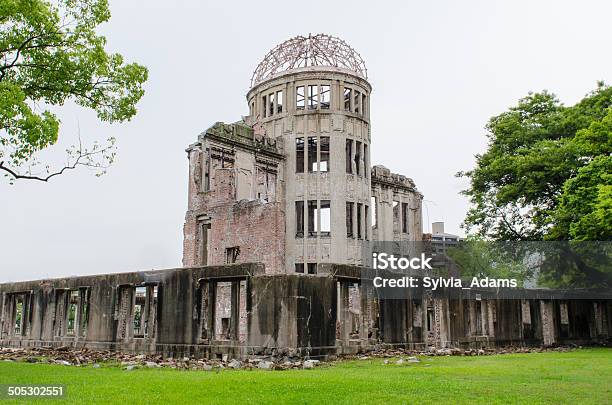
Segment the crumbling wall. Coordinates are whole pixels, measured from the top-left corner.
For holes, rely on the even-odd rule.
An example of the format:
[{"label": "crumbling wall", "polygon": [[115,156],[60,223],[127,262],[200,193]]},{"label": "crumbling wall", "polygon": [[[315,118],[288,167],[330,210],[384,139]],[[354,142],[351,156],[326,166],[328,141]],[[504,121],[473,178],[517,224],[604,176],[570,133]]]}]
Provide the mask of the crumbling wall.
[{"label": "crumbling wall", "polygon": [[238,262],[259,262],[264,264],[268,273],[283,273],[284,255],[284,245],[285,223],[283,207],[279,202],[273,202],[267,203],[260,200],[244,200],[233,204],[217,206],[211,210],[211,236],[209,256],[211,265],[222,264],[227,261],[227,249],[234,247],[239,248]]},{"label": "crumbling wall", "polygon": [[174,357],[189,355],[204,357],[245,357],[251,355],[289,355],[322,356],[339,353],[355,353],[380,343],[411,348],[469,346],[542,345],[599,342],[610,338],[609,320],[612,297],[603,293],[569,299],[564,291],[546,290],[523,290],[514,298],[499,296],[495,289],[461,292],[457,295],[442,289],[431,295],[416,291],[402,299],[379,299],[366,278],[361,278],[363,267],[327,264],[315,275],[266,274],[263,264],[236,264],[224,266],[211,266],[0,284],[0,345],[9,347],[62,346],[141,353],[158,353]]},{"label": "crumbling wall", "polygon": [[189,187],[188,206],[184,227],[183,266],[216,265],[233,263],[259,262],[264,264],[267,272],[280,273],[284,271],[285,242],[285,217],[281,178],[283,156],[279,152],[274,141],[254,134],[252,129],[243,123],[227,124],[217,123],[200,136],[199,141],[188,148],[189,168]]},{"label": "crumbling wall", "polygon": [[372,224],[372,241],[421,241],[423,237],[422,222],[422,203],[423,195],[417,190],[413,180],[402,175],[390,172],[385,166],[377,165],[372,167],[371,175],[372,193],[373,202],[372,207],[377,222]]}]

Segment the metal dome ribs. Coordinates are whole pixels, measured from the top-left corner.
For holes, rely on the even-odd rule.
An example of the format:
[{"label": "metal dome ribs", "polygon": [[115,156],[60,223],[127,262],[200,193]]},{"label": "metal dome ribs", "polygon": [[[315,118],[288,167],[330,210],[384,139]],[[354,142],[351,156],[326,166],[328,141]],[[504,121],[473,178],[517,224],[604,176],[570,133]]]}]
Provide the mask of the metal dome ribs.
[{"label": "metal dome ribs", "polygon": [[299,68],[315,66],[335,67],[349,70],[367,79],[367,71],[364,60],[355,50],[344,41],[336,37],[325,34],[305,36],[297,36],[278,45],[266,54],[264,58],[258,65],[251,78],[251,87],[269,78],[278,73]]}]

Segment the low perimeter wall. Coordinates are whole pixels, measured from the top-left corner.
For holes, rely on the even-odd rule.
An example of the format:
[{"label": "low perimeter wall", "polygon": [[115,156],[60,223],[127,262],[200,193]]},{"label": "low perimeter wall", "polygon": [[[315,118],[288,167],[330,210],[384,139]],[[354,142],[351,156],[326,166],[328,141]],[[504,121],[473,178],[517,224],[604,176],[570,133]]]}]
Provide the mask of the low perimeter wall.
[{"label": "low perimeter wall", "polygon": [[429,347],[479,347],[509,345],[544,345],[598,342],[609,339],[612,328],[612,301],[609,296],[590,299],[567,299],[553,291],[527,291],[522,299],[504,299],[484,291],[478,294],[472,291],[462,296],[419,294],[401,299],[379,299],[371,286],[361,282],[361,268],[339,265],[320,266],[318,275],[266,275],[263,264],[236,264],[78,277],[0,284],[0,347],[61,346],[140,353],[158,353],[168,357],[191,356],[213,358],[225,356],[240,358],[263,355],[320,357],[356,352],[386,345],[418,349]]}]

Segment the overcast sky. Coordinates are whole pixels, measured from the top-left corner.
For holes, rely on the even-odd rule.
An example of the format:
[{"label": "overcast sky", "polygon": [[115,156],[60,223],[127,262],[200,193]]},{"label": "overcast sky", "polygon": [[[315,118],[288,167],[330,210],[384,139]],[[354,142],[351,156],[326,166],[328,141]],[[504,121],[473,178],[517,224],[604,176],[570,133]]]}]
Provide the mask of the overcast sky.
[{"label": "overcast sky", "polygon": [[84,141],[118,137],[118,159],[106,175],[98,179],[86,170],[64,175],[48,184],[22,181],[12,186],[0,177],[0,282],[27,279],[175,267],[181,265],[183,220],[186,208],[187,174],[186,146],[196,140],[198,134],[217,121],[234,122],[247,113],[246,95],[252,71],[270,48],[292,36],[323,32],[338,36],[355,48],[366,61],[371,85],[372,161],[413,178],[425,197],[423,215],[426,232],[432,221],[445,221],[447,232],[464,234],[460,228],[468,203],[459,193],[466,183],[453,175],[474,165],[474,154],[484,151],[486,143],[484,126],[488,118],[507,109],[528,92],[549,89],[570,105],[594,88],[597,80],[612,80],[611,25],[612,1],[430,1],[374,2],[304,1],[300,2],[162,1],[110,0],[112,19],[100,29],[108,39],[108,49],[147,66],[150,74],[137,116],[129,123],[110,126],[98,124],[93,113],[68,105],[62,111],[62,143],[43,156],[57,162],[66,146],[75,142],[79,130]]}]

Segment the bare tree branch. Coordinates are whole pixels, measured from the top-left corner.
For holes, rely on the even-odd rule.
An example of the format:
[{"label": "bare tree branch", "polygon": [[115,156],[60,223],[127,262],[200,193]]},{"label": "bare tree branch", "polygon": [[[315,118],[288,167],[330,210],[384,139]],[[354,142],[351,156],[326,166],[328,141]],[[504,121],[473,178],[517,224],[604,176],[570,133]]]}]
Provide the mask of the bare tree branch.
[{"label": "bare tree branch", "polygon": [[[68,163],[60,169],[47,175],[23,174],[5,165],[5,161],[0,161],[0,171],[3,171],[14,178],[14,180],[18,179],[35,180],[43,182],[47,182],[54,177],[61,175],[66,171],[75,169],[79,166],[87,167],[95,169],[105,169],[109,166],[101,162],[94,161],[95,156],[107,157],[106,153],[111,153],[114,147],[114,138],[109,139],[110,144],[102,148],[98,148],[97,143],[91,150],[83,149],[80,135],[79,140],[78,149],[68,150],[69,155],[74,152],[74,160],[72,163]],[[112,160],[112,155],[109,161]]]}]

